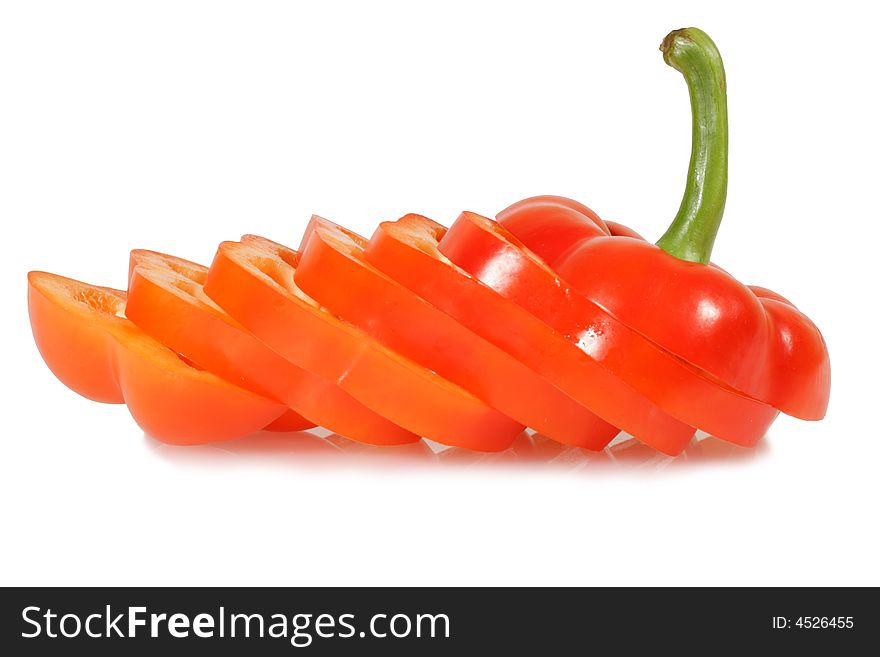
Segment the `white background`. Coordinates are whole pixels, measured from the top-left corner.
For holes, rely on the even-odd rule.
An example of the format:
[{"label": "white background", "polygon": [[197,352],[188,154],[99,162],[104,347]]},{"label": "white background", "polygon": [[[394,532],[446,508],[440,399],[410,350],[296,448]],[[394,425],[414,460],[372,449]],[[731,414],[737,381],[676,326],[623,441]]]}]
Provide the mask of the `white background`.
[{"label": "white background", "polygon": [[[880,584],[878,565],[878,262],[876,21],[862,3],[596,3],[575,2],[487,3],[456,3],[191,3],[4,3],[0,19],[0,211],[6,241],[2,261],[3,420],[0,487],[0,580],[4,584],[758,584]],[[375,224],[415,210],[447,224],[464,208],[491,215],[518,198],[546,192],[571,196],[655,239],[678,208],[689,150],[690,122],[685,84],[656,48],[668,30],[690,24],[710,32],[726,58],[731,126],[730,191],[726,215],[713,259],[745,282],[769,286],[795,301],[823,329],[832,353],[833,387],[828,419],[816,424],[781,417],[758,451],[739,454],[710,443],[673,463],[633,447],[601,460],[563,453],[557,458],[429,458],[417,454],[333,448],[317,439],[296,436],[216,448],[165,448],[144,436],[124,410],[81,399],[53,379],[32,343],[25,304],[25,271],[40,268],[103,285],[124,286],[128,250],[148,247],[208,263],[218,242],[249,231],[295,245],[312,211],[369,234]]]}]

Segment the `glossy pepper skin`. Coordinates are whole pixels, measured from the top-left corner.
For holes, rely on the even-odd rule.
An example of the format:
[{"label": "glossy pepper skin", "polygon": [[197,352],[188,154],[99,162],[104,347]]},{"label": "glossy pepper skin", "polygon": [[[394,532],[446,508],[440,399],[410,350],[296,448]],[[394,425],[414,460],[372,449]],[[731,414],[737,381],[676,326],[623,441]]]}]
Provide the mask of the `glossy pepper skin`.
[{"label": "glossy pepper skin", "polygon": [[558,196],[547,195],[528,198],[518,202],[501,211],[497,216],[498,222],[544,261],[552,266],[559,257],[573,246],[586,239],[608,236],[612,234],[607,224],[590,208],[576,201]]},{"label": "glossy pepper skin", "polygon": [[679,213],[656,246],[639,239],[638,234],[619,224],[603,230],[594,213],[578,202],[558,197],[538,197],[517,203],[499,214],[500,222],[546,261],[579,292],[636,331],[699,370],[705,376],[790,415],[807,420],[820,420],[826,412],[830,391],[830,361],[823,337],[813,322],[781,296],[763,288],[746,286],[724,271],[708,262],[724,209],[727,185],[727,129],[726,84],[722,62],[714,43],[700,30],[690,28],[672,32],[661,45],[666,62],[683,73],[689,87],[693,114],[693,144],[687,185]]}]

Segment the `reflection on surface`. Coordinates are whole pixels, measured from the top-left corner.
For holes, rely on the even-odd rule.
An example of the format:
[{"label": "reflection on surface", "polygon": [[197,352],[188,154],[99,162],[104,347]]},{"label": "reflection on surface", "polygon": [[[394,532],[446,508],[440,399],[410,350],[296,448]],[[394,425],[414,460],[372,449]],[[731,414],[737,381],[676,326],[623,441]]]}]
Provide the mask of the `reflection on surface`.
[{"label": "reflection on surface", "polygon": [[677,467],[706,463],[735,464],[762,458],[767,452],[767,443],[764,439],[754,449],[746,449],[700,433],[682,454],[675,458],[664,455],[625,434],[620,434],[605,450],[598,452],[567,446],[530,431],[523,432],[507,450],[493,454],[445,446],[426,440],[399,446],[373,446],[353,441],[321,429],[288,433],[260,432],[239,440],[198,446],[177,446],[161,444],[146,436],[157,456],[179,462],[244,462],[256,460],[324,467],[336,467],[345,463],[372,464],[380,466],[421,465],[432,467],[496,467],[529,465],[573,471],[588,468],[661,470],[670,466]]}]

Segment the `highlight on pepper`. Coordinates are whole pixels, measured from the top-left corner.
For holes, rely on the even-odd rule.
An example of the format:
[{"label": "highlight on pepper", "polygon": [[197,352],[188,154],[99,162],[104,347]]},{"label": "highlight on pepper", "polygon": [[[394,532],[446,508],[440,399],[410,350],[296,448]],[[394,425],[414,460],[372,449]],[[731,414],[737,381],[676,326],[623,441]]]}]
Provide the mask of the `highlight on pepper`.
[{"label": "highlight on pepper", "polygon": [[692,149],[682,202],[668,229],[654,245],[626,225],[604,220],[580,202],[552,195],[524,199],[499,212],[495,219],[464,211],[449,228],[417,214],[381,223],[369,239],[314,215],[297,250],[255,235],[220,245],[210,268],[153,250],[130,252],[128,291],[95,286],[45,272],[28,273],[28,307],[34,339],[45,362],[60,381],[84,397],[104,403],[126,404],[136,423],[157,440],[175,444],[197,444],[245,437],[260,430],[295,431],[318,427],[369,445],[398,445],[428,439],[449,446],[488,452],[506,450],[526,427],[566,446],[602,451],[622,431],[663,454],[680,455],[698,430],[742,447],[755,447],[780,412],[806,421],[824,418],[830,393],[830,363],[826,345],[816,325],[783,296],[763,287],[744,285],[710,260],[724,210],[728,183],[728,132],[725,70],[718,49],[704,31],[688,28],[672,31],[660,45],[665,62],[685,77],[692,111]]}]

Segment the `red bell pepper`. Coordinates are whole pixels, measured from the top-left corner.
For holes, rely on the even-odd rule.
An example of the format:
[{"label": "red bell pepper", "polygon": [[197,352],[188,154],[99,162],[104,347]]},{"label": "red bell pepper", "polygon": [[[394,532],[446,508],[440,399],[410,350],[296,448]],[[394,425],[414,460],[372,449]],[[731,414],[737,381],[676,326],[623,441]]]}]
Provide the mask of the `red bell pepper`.
[{"label": "red bell pepper", "polygon": [[[569,284],[628,326],[691,365],[704,376],[795,417],[812,420],[824,417],[830,392],[830,363],[825,342],[816,326],[785,299],[762,288],[744,286],[718,267],[707,266],[725,205],[727,185],[727,113],[724,69],[716,47],[704,32],[692,28],[672,32],[661,45],[666,62],[682,72],[689,86],[693,116],[693,143],[687,184],[680,210],[657,247],[633,237],[630,230],[618,227],[615,237],[606,237],[596,223],[596,216],[572,200],[547,197],[526,200],[500,213],[501,222],[530,247],[539,250]],[[572,217],[581,213],[580,228]],[[564,238],[552,238],[557,228]]]}]

